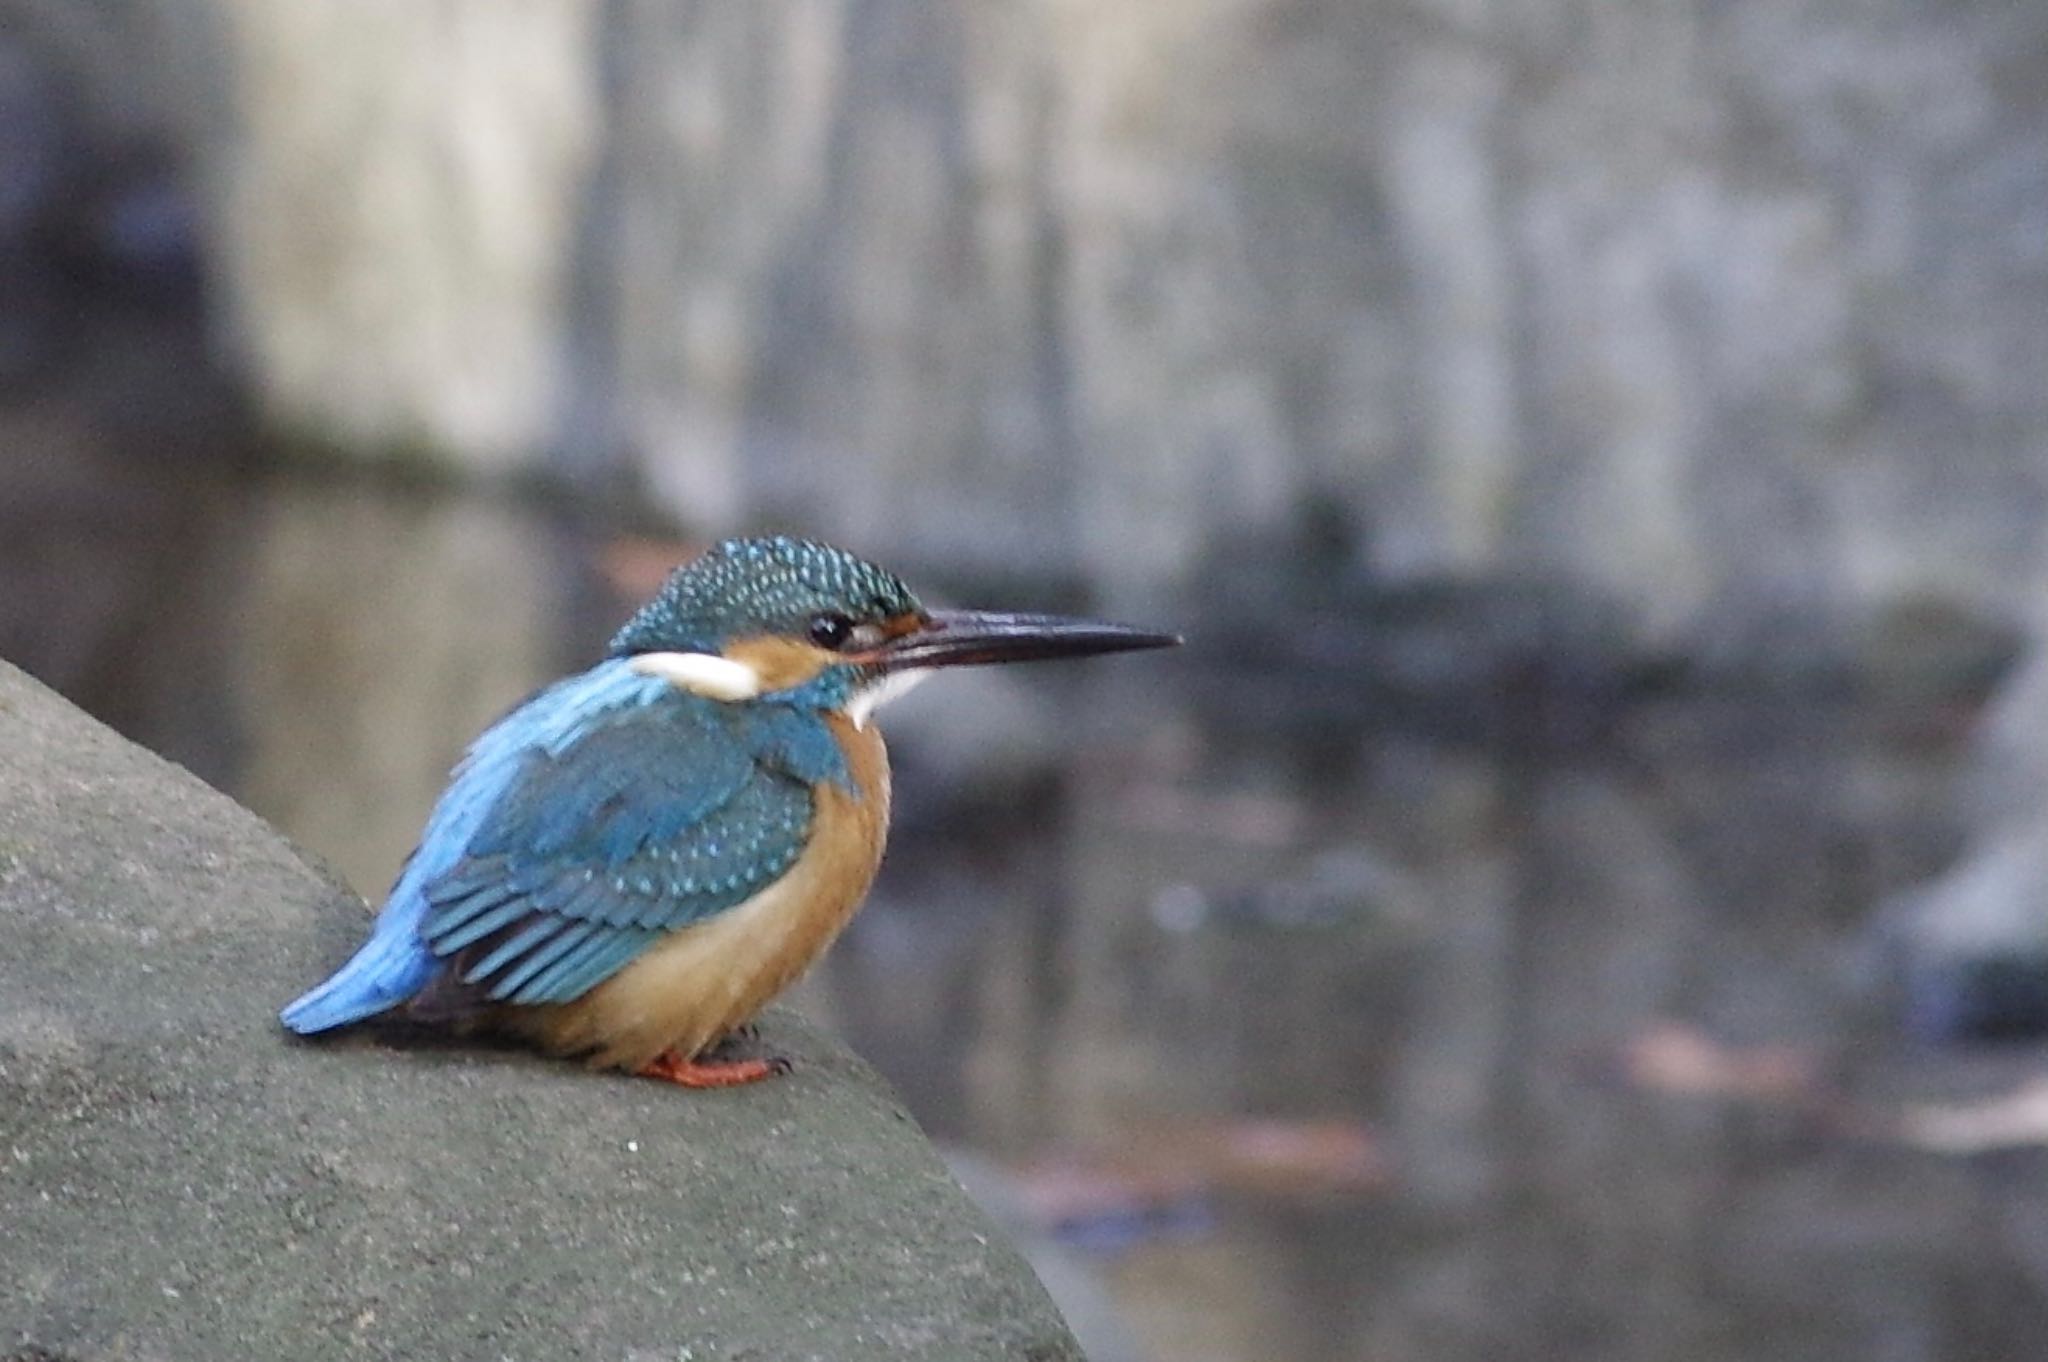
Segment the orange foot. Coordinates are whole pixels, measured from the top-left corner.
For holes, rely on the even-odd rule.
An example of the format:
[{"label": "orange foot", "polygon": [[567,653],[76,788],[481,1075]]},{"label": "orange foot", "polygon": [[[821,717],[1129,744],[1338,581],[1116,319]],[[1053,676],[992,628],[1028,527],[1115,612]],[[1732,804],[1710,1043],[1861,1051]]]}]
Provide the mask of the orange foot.
[{"label": "orange foot", "polygon": [[789,1072],[792,1066],[787,1059],[781,1058],[705,1062],[670,1051],[663,1053],[637,1072],[638,1076],[663,1080],[691,1088],[718,1088],[744,1085]]}]

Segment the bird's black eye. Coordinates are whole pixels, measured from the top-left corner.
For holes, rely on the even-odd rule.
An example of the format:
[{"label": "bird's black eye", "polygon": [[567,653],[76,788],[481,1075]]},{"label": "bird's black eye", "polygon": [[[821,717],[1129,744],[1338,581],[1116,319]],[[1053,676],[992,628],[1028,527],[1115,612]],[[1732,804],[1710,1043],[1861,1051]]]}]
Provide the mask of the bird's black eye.
[{"label": "bird's black eye", "polygon": [[809,622],[808,633],[811,641],[821,647],[836,650],[845,644],[853,629],[853,623],[845,616],[833,613],[815,615]]}]

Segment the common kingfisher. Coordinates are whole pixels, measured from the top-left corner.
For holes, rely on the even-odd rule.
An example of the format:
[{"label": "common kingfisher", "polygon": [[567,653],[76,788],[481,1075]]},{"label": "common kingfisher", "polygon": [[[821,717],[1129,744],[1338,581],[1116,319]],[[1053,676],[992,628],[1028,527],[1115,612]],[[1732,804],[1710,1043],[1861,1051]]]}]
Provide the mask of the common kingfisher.
[{"label": "common kingfisher", "polygon": [[1064,657],[1175,645],[1173,635],[1058,616],[927,609],[896,575],[823,543],[775,537],[730,540],[679,568],[613,638],[604,661],[536,693],[485,731],[466,751],[361,949],[329,979],[284,1009],[282,1022],[305,1035],[387,1014],[526,1037],[550,1052],[692,1087],[732,1086],[786,1070],[783,1060],[729,1058],[722,1043],[818,958],[864,899],[880,864],[889,812],[890,770],[872,712],[940,667]]}]

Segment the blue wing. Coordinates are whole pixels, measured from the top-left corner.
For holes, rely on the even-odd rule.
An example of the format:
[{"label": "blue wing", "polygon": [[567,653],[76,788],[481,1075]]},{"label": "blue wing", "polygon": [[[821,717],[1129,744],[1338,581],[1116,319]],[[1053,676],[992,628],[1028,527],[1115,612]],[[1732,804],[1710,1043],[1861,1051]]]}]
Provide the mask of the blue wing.
[{"label": "blue wing", "polygon": [[570,1001],[616,972],[664,933],[734,906],[783,874],[801,852],[811,818],[811,784],[828,778],[851,786],[842,755],[816,710],[781,704],[727,705],[687,694],[616,659],[542,692],[480,737],[435,811],[416,854],[392,892],[370,941],[334,978],[285,1010],[285,1024],[304,1032],[326,1029],[404,1003],[438,980],[494,1001],[524,1004]]},{"label": "blue wing", "polygon": [[775,749],[745,710],[677,693],[672,699],[600,725],[560,754],[536,753],[487,817],[462,858],[427,886],[423,938],[435,955],[456,960],[459,980],[498,1002],[534,1004],[572,1001],[612,974],[662,935],[742,902],[780,877],[801,854],[812,813],[811,787],[777,761]]}]

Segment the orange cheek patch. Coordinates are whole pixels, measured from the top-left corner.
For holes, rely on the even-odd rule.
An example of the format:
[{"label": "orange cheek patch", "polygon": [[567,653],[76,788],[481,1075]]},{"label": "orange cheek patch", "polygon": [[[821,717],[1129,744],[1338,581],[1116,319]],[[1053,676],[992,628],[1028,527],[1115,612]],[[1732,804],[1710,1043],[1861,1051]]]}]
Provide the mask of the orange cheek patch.
[{"label": "orange cheek patch", "polygon": [[761,680],[763,692],[780,690],[803,684],[816,676],[828,665],[841,659],[835,653],[803,642],[770,636],[736,640],[723,649],[723,656],[752,668]]}]

